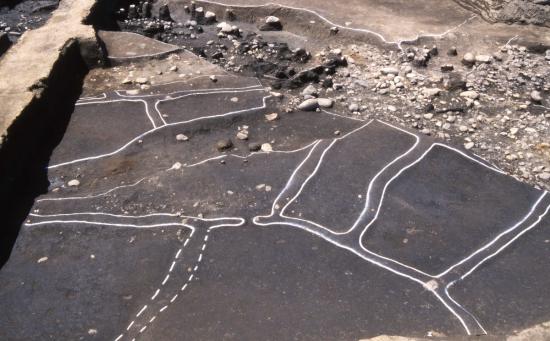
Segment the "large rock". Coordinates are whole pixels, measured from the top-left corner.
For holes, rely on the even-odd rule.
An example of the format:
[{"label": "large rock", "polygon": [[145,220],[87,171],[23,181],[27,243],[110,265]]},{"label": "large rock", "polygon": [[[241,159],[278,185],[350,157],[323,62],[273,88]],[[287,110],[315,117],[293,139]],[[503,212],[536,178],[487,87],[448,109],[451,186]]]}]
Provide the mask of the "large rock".
[{"label": "large rock", "polygon": [[308,99],[304,101],[299,105],[298,104],[298,109],[304,111],[315,111],[319,106],[318,100],[316,99]]}]

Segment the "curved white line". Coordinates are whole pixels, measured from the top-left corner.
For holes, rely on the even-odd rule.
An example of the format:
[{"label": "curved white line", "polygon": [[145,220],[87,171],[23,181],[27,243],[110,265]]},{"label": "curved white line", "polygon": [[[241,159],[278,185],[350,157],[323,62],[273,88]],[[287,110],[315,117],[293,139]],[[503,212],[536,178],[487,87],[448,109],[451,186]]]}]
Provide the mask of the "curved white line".
[{"label": "curved white line", "polygon": [[466,262],[476,255],[490,247],[505,235],[513,231],[523,224],[527,219],[531,217],[531,216],[545,196],[549,193],[545,191],[542,194],[528,212],[522,219],[512,226],[501,233],[491,241],[471,254],[471,255],[465,258],[459,262],[453,265],[443,272],[434,277],[440,278],[449,272],[454,268]]},{"label": "curved white line", "polygon": [[[201,75],[186,79],[175,81],[156,84],[152,85],[154,87],[158,87],[168,85],[184,83],[188,83],[194,80],[202,78],[210,77],[212,75]],[[214,76],[222,78],[248,79],[255,79],[259,85],[256,86],[263,86],[257,77],[245,77],[228,75],[227,73],[223,74],[215,74]],[[137,96],[144,97],[159,96],[154,94],[148,95],[123,95],[118,92],[129,91],[131,90],[125,89],[120,89],[118,90],[114,90],[119,96],[124,97],[130,97]],[[205,90],[207,89],[199,89],[196,91]],[[181,91],[186,91],[185,89]],[[173,92],[176,93],[178,92]]]},{"label": "curved white line", "polygon": [[[261,89],[263,89],[263,85],[250,85],[252,86],[240,87],[216,88],[193,89],[187,90],[174,91],[169,93],[153,94],[135,95],[121,94],[125,91],[127,92],[132,90],[113,90],[117,95],[123,98],[146,98],[153,97],[170,96],[176,94],[184,94],[200,92],[207,93],[217,93],[218,91],[231,90]],[[153,86],[163,86],[165,85],[178,83],[180,82],[174,82],[172,83],[156,84]]]},{"label": "curved white line", "polygon": [[253,156],[258,155],[274,154],[279,153],[287,154],[299,152],[309,148],[321,140],[315,140],[312,142],[302,147],[292,150],[275,150],[268,152],[252,152],[244,156],[239,155],[235,154],[231,154],[221,155],[210,158],[205,159],[201,161],[188,165],[184,164],[183,167],[190,168],[194,167],[213,161],[226,158],[231,157],[242,159],[246,159]]},{"label": "curved white line", "polygon": [[235,111],[222,114],[208,116],[204,116],[189,120],[179,122],[169,123],[164,126],[159,127],[152,129],[137,136],[118,149],[112,152],[90,157],[83,158],[61,163],[54,165],[48,167],[48,169],[53,169],[64,166],[85,161],[98,159],[114,155],[126,149],[126,148],[140,139],[167,126],[174,126],[212,118],[228,116],[253,111],[264,109],[266,108],[266,99],[267,99],[273,96],[264,96],[262,99],[263,105],[257,107],[240,110]]},{"label": "curved white line", "polygon": [[102,93],[101,95],[97,96],[84,97],[80,97],[77,101],[77,103],[81,101],[92,100],[97,100],[104,99],[108,96],[107,95],[106,93]]},{"label": "curved white line", "polygon": [[167,123],[164,119],[159,107],[157,106],[163,102],[173,101],[188,97],[195,96],[215,94],[235,93],[258,92],[262,92],[266,91],[262,88],[254,88],[256,89],[238,90],[240,91],[232,90],[221,91],[211,92],[198,92],[169,98],[162,99],[155,102],[154,107],[157,113],[165,125],[167,125]]},{"label": "curved white line", "polygon": [[485,335],[488,334],[487,332],[475,316],[471,313],[463,306],[460,304],[449,294],[448,289],[451,286],[456,282],[451,282],[446,286],[444,291],[446,296],[456,305],[460,307],[468,314],[472,317],[481,329]]},{"label": "curved white line", "polygon": [[90,199],[99,197],[107,195],[112,192],[123,188],[133,187],[144,181],[144,180],[148,178],[143,178],[132,184],[128,185],[123,185],[112,188],[105,192],[99,194],[86,196],[63,197],[59,198],[51,198],[37,199],[36,202],[51,201],[73,200],[84,199]]},{"label": "curved white line", "polygon": [[430,34],[416,35],[415,38],[407,40],[389,41],[380,33],[367,29],[357,28],[345,26],[336,23],[323,16],[319,13],[311,9],[299,7],[295,7],[274,3],[268,3],[260,5],[249,5],[227,4],[219,2],[207,0],[200,0],[199,2],[218,5],[226,7],[247,8],[256,8],[273,6],[283,8],[300,11],[307,12],[316,16],[323,21],[332,26],[337,27],[340,29],[357,32],[371,34],[379,38],[383,43],[396,45],[402,51],[401,43],[409,43],[414,42],[423,37],[433,37],[435,38],[442,37],[461,27],[470,21],[477,17],[477,15],[472,16],[456,26],[450,28],[442,33],[436,34]]},{"label": "curved white line", "polygon": [[[366,200],[364,208],[353,225],[348,230],[341,232],[335,232],[328,228],[312,221],[300,218],[288,216],[284,214],[285,210],[299,197],[307,184],[316,174],[321,166],[326,153],[330,150],[335,143],[364,128],[374,121],[373,119],[366,124],[335,140],[323,151],[315,169],[302,184],[299,190],[296,194],[283,208],[280,213],[280,216],[287,218],[299,220],[310,223],[335,235],[344,235],[349,233],[355,229],[364,214],[368,211],[370,200],[370,195],[373,185],[378,177],[389,167],[414,150],[417,146],[420,140],[418,136],[400,128],[392,126],[391,127],[406,133],[414,137],[415,138],[415,142],[412,147],[389,163],[378,172],[371,180],[368,187],[366,195]],[[385,124],[387,123],[384,122],[376,120],[379,122]]]},{"label": "curved white line", "polygon": [[145,229],[161,227],[177,226],[181,226],[193,229],[195,228],[186,224],[178,223],[156,224],[147,224],[141,225],[133,224],[111,223],[99,222],[80,220],[50,220],[46,221],[31,223],[25,223],[26,226],[35,226],[51,224],[78,224],[99,225],[103,226],[126,227],[141,228]]},{"label": "curved white line", "polygon": [[148,105],[147,101],[140,99],[120,98],[122,99],[116,99],[104,101],[92,101],[88,102],[76,103],[75,106],[81,106],[95,104],[103,104],[121,102],[140,102],[144,104],[145,108],[146,114],[154,128],[158,128],[157,127],[151,115],[150,114]]},{"label": "curved white line", "polygon": [[495,256],[507,247],[524,234],[535,227],[546,215],[550,210],[550,204],[543,213],[539,216],[535,222],[523,230],[496,251],[482,260],[466,273],[459,278],[462,280],[468,276],[480,266],[487,261]]}]

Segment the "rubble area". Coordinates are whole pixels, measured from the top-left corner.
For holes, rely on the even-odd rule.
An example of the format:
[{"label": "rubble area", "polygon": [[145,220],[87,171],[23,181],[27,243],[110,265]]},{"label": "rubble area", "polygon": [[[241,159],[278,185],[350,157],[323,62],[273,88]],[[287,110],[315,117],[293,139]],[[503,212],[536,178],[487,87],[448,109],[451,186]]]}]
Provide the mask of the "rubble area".
[{"label": "rubble area", "polygon": [[[284,25],[278,17],[267,17],[259,23],[239,22],[231,9],[227,9],[224,18],[217,18],[214,12],[193,3],[185,8],[189,20],[178,22],[173,19],[167,6],[161,6],[156,14],[150,2],[142,1],[118,12],[120,29],[146,35],[164,42],[185,47],[209,61],[231,72],[260,77],[266,85],[284,97],[288,113],[294,110],[316,110],[320,107],[337,109],[357,118],[377,118],[402,124],[469,150],[489,160],[517,178],[540,188],[550,189],[550,102],[548,96],[550,89],[550,49],[518,45],[513,38],[505,44],[493,48],[491,53],[481,53],[458,46],[442,49],[448,42],[425,46],[404,45],[397,52],[368,44],[339,44],[337,39],[323,45],[292,48],[278,36],[267,36],[270,31],[284,31]],[[331,34],[338,38],[338,28],[332,27]]]}]

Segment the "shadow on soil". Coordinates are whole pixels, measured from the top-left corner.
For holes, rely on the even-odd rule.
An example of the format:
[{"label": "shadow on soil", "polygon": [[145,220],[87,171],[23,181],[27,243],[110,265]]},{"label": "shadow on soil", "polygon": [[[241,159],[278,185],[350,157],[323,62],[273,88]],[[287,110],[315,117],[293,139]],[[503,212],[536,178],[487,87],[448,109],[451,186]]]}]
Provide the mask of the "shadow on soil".
[{"label": "shadow on soil", "polygon": [[34,90],[37,94],[31,103],[21,114],[9,129],[4,142],[0,147],[0,215],[1,219],[0,236],[0,266],[4,265],[7,261],[13,248],[20,229],[32,206],[36,197],[47,192],[49,184],[47,174],[47,166],[52,152],[63,137],[76,101],[80,95],[84,78],[89,70],[81,55],[79,44],[76,40],[68,43],[52,70],[49,78],[36,85]]}]

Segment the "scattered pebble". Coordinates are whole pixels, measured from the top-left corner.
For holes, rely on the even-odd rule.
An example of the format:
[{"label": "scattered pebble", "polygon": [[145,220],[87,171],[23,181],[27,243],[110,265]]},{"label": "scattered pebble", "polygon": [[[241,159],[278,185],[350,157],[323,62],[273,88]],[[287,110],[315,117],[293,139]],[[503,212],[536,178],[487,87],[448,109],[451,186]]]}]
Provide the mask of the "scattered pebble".
[{"label": "scattered pebble", "polygon": [[80,185],[80,181],[76,179],[72,179],[74,180],[71,180],[66,184],[70,187],[76,187]]}]

